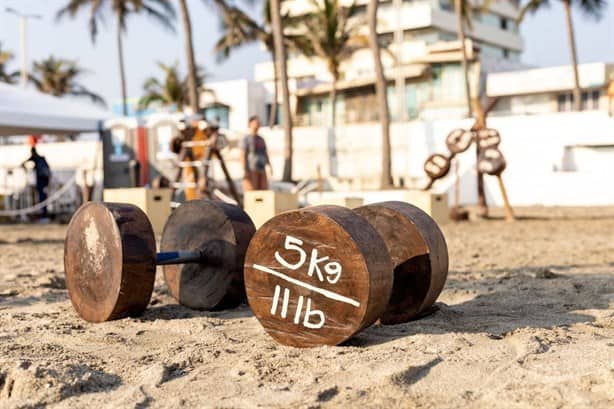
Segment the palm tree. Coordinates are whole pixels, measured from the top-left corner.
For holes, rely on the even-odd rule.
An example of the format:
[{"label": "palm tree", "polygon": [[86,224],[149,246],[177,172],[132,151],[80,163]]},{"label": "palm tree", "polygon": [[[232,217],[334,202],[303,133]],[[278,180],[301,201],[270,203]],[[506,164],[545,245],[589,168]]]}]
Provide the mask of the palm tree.
[{"label": "palm tree", "polygon": [[29,80],[33,83],[38,91],[55,96],[60,97],[68,95],[88,97],[94,102],[102,105],[106,105],[103,98],[97,94],[89,90],[84,86],[77,82],[78,78],[83,75],[86,71],[80,67],[73,61],[56,58],[51,56],[43,60],[34,62],[32,72],[29,76]]},{"label": "palm tree", "polygon": [[[561,0],[565,9],[567,30],[574,76],[574,83],[573,96],[574,110],[580,111],[582,107],[581,102],[581,91],[578,70],[578,65],[576,47],[573,23],[571,14],[572,0]],[[601,18],[603,10],[607,4],[606,0],[573,0],[573,5],[577,5],[586,15],[597,19]],[[518,19],[519,24],[528,12],[534,13],[538,10],[549,6],[550,0],[530,0],[521,10]]]},{"label": "palm tree", "polygon": [[199,109],[198,96],[198,85],[199,87],[197,76],[197,67],[195,61],[192,34],[192,27],[189,12],[187,5],[186,0],[179,0],[180,7],[184,30],[185,39],[186,54],[188,73],[188,93],[190,106],[193,113],[197,113]]},{"label": "palm tree", "polygon": [[314,55],[325,61],[332,80],[330,95],[331,111],[331,127],[335,128],[336,116],[336,109],[337,85],[340,75],[340,66],[343,61],[348,58],[358,49],[367,47],[369,43],[368,38],[359,32],[363,23],[357,19],[349,20],[355,11],[355,4],[348,6],[341,6],[339,0],[311,0],[315,10],[305,16],[304,21],[305,36],[310,40],[311,49]]},{"label": "palm tree", "polygon": [[92,42],[95,42],[98,31],[98,23],[103,21],[104,6],[109,5],[116,19],[116,36],[120,74],[122,101],[122,109],[123,115],[127,115],[127,100],[125,70],[124,61],[122,37],[127,28],[127,19],[130,15],[135,14],[143,13],[147,15],[164,27],[174,32],[173,20],[175,16],[175,10],[169,0],[68,0],[68,4],[59,10],[57,14],[57,19],[60,19],[67,15],[74,18],[81,9],[89,8],[89,29]]},{"label": "palm tree", "polygon": [[286,48],[284,42],[284,28],[281,16],[280,4],[281,0],[270,0],[271,16],[271,22],[273,34],[275,57],[274,65],[277,75],[279,75],[281,81],[282,97],[282,122],[284,130],[284,167],[282,180],[288,182],[292,182],[292,166],[293,150],[292,121],[290,105],[290,99],[288,83]]},{"label": "palm tree", "polygon": [[471,31],[472,27],[471,15],[472,17],[472,7],[471,0],[454,0],[454,4],[457,21],[457,33],[460,44],[462,56],[462,67],[464,75],[465,88],[467,108],[469,117],[473,116],[468,68],[468,60],[465,43],[465,24]]},{"label": "palm tree", "polygon": [[386,88],[386,80],[381,59],[380,45],[378,40],[377,31],[377,15],[379,0],[369,0],[367,11],[367,16],[369,28],[369,39],[371,50],[372,50],[376,76],[375,85],[379,111],[379,117],[382,129],[382,171],[380,187],[383,189],[392,185],[390,129],[390,119]]},{"label": "palm tree", "polygon": [[[216,43],[215,50],[218,60],[223,60],[229,57],[233,49],[258,42],[262,44],[271,55],[272,61],[276,61],[274,42],[271,24],[271,8],[269,0],[265,0],[262,24],[237,7],[229,5],[223,1],[216,1],[221,14],[221,23],[222,35]],[[306,50],[308,42],[305,37],[299,34],[289,33],[284,30],[284,41],[286,48],[296,50]],[[277,111],[279,81],[277,71],[274,69],[274,96],[268,123],[271,128],[274,124]],[[295,26],[299,20],[287,14],[281,16],[285,28]]]},{"label": "palm tree", "polygon": [[[263,44],[271,55],[274,65],[276,60],[275,55],[275,50],[271,26],[270,2],[265,0],[265,5],[264,22],[260,24],[236,6],[229,6],[226,2],[216,2],[222,17],[221,23],[222,35],[217,41],[214,49],[217,55],[218,61],[226,59],[230,56],[232,50],[252,43],[259,42]],[[277,108],[278,94],[278,79],[277,70],[274,68],[274,97],[268,122],[269,128],[274,125]]]},{"label": "palm tree", "polygon": [[[153,77],[146,79],[143,85],[144,94],[139,101],[139,109],[144,109],[154,102],[158,102],[164,105],[175,105],[179,111],[182,111],[184,106],[191,103],[190,98],[190,82],[189,75],[185,78],[181,78],[178,68],[178,62],[172,65],[168,65],[161,62],[156,63],[165,75],[163,80]],[[204,76],[199,68],[195,67],[197,71],[195,84],[198,90],[204,82]]]},{"label": "palm tree", "polygon": [[6,66],[9,61],[13,59],[13,54],[8,51],[3,51],[1,43],[0,44],[0,82],[13,83],[14,81],[14,73],[9,74],[6,70]]}]

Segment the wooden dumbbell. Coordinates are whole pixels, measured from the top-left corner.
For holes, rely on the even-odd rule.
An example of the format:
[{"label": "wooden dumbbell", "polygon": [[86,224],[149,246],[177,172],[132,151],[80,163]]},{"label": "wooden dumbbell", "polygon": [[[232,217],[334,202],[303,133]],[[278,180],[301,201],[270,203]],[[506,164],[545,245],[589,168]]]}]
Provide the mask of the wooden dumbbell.
[{"label": "wooden dumbbell", "polygon": [[482,150],[478,158],[478,169],[483,173],[494,176],[500,176],[507,166],[505,158],[500,150],[496,147],[489,147]]},{"label": "wooden dumbbell", "polygon": [[247,246],[255,231],[253,223],[247,214],[237,207],[224,203],[204,200],[188,202],[174,210],[166,224],[161,239],[161,253],[156,253],[155,234],[145,213],[134,205],[114,203],[87,203],[76,212],[68,226],[65,244],[64,261],[67,287],[72,304],[81,317],[90,322],[101,322],[141,313],[148,305],[154,286],[156,265],[163,265],[165,279],[173,297],[182,304],[192,308],[205,310],[234,307],[244,301],[243,266]]},{"label": "wooden dumbbell", "polygon": [[449,151],[454,155],[459,154],[466,151],[471,145],[475,138],[474,132],[469,130],[460,129],[456,129],[450,132],[446,138],[446,145]]},{"label": "wooden dumbbell", "polygon": [[269,334],[280,343],[300,347],[340,344],[379,319],[384,323],[401,323],[416,317],[432,305],[442,290],[447,274],[448,265],[447,250],[444,237],[434,221],[422,211],[411,205],[400,202],[386,202],[359,208],[354,211],[339,206],[318,206],[283,213],[268,221],[257,231],[250,244],[245,258],[245,282],[248,301],[254,313]]}]

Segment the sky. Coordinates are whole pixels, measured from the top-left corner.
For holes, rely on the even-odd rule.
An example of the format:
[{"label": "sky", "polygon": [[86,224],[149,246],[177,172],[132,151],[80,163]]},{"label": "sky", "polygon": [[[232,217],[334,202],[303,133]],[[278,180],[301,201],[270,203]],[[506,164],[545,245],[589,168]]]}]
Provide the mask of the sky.
[{"label": "sky", "polygon": [[[84,11],[74,19],[66,18],[57,23],[55,13],[69,0],[0,0],[0,40],[3,50],[13,51],[16,58],[8,68],[17,70],[19,66],[19,29],[17,17],[5,12],[6,7],[12,7],[26,13],[40,14],[42,18],[28,22],[28,35],[27,44],[29,61],[45,58],[51,55],[76,61],[88,71],[80,81],[91,90],[101,95],[110,103],[119,101],[120,92],[114,22],[110,14],[106,19],[106,24],[100,28],[96,43],[92,45],[87,24],[87,15]],[[162,75],[156,65],[158,61],[170,64],[178,61],[184,73],[184,39],[180,19],[176,23],[176,34],[163,29],[145,16],[133,16],[128,22],[128,30],[124,38],[124,49],[129,97],[139,97],[142,92],[142,85],[147,77]],[[230,58],[222,62],[217,61],[212,49],[219,36],[219,20],[209,0],[188,0],[192,20],[196,59],[208,74],[208,81],[216,81],[243,78],[253,78],[253,64],[269,60],[269,55],[257,44],[235,51]],[[560,1],[554,1],[550,9],[543,10],[534,15],[529,15],[521,26],[525,46],[521,61],[534,66],[548,66],[568,64],[570,60],[564,14]],[[599,22],[585,16],[577,10],[573,15],[580,62],[614,62],[614,6],[609,6]],[[259,16],[261,0],[254,0],[253,12]]]}]

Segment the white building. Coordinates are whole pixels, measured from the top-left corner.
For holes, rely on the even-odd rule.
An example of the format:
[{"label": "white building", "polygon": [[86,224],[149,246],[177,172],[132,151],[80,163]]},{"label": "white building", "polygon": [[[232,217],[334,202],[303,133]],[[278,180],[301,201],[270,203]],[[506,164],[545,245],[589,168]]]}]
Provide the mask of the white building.
[{"label": "white building", "polygon": [[[382,0],[378,14],[378,31],[388,51],[381,54],[389,84],[388,90],[391,113],[394,120],[405,120],[418,117],[435,118],[439,116],[462,115],[465,110],[464,82],[460,65],[461,52],[452,0]],[[482,1],[478,0],[475,4],[472,30],[467,30],[467,47],[469,61],[475,61],[479,51],[482,73],[521,67],[519,59],[523,44],[515,22],[518,12],[518,2],[507,0],[493,1],[488,12],[482,12]],[[288,63],[288,72],[292,97],[292,108],[298,125],[319,126],[328,124],[330,77],[324,61],[290,52]],[[372,108],[374,101],[374,69],[371,51],[363,48],[341,65],[341,77],[338,84],[337,123],[349,123],[375,121],[378,114]],[[255,79],[264,84],[272,96],[273,90],[273,62],[266,62],[255,65]],[[289,0],[282,3],[283,11],[295,15],[307,13],[314,7],[310,0]],[[357,0],[356,19],[365,18],[367,0]],[[476,83],[478,70],[471,69],[472,81]],[[352,0],[342,0],[342,4],[350,5]]]},{"label": "white building", "polygon": [[[496,114],[540,114],[571,111],[573,107],[573,94],[574,80],[572,66],[560,66],[489,74],[487,81],[487,96],[499,98],[496,108]],[[608,90],[614,79],[614,64],[598,63],[591,63],[578,65],[580,84],[582,91],[582,110],[587,111],[597,111],[614,112],[614,107],[608,95]]]},{"label": "white building", "polygon": [[255,115],[259,116],[262,122],[266,123],[267,113],[267,108],[265,101],[270,98],[266,89],[262,83],[244,79],[226,81],[210,82],[206,84],[207,91],[202,92],[200,96],[200,106],[203,107],[205,119],[209,121],[217,121],[222,128],[229,129],[235,131],[243,131],[247,129],[249,116]]}]

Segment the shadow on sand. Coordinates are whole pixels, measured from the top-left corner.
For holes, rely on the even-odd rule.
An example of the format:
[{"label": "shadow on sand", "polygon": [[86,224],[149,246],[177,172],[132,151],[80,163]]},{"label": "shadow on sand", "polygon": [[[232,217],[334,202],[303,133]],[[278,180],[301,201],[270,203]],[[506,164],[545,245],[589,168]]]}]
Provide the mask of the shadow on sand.
[{"label": "shadow on sand", "polygon": [[366,346],[384,343],[403,337],[418,334],[443,334],[452,332],[467,333],[484,333],[494,339],[499,339],[506,334],[520,328],[548,328],[568,326],[578,323],[591,323],[595,320],[594,316],[576,311],[609,308],[608,296],[614,293],[614,282],[612,274],[578,274],[564,273],[572,268],[568,266],[535,267],[534,271],[548,271],[555,268],[556,273],[546,276],[528,275],[526,267],[522,272],[511,273],[503,277],[492,277],[479,280],[463,280],[453,274],[448,279],[446,286],[450,291],[461,290],[468,287],[478,292],[477,296],[467,301],[450,305],[438,303],[423,317],[405,324],[386,326],[377,324],[358,334],[343,345],[350,346]]}]

